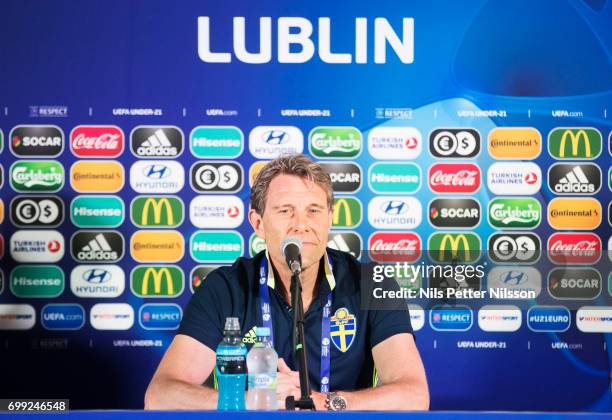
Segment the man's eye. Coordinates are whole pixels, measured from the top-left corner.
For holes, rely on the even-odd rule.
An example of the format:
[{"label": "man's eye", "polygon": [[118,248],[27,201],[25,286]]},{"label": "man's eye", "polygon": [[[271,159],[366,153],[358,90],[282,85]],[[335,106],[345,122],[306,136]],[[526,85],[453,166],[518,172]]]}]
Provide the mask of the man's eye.
[{"label": "man's eye", "polygon": [[281,214],[287,214],[289,213],[289,209],[280,209],[279,212]]},{"label": "man's eye", "polygon": [[314,208],[313,208],[309,210],[311,211],[309,212],[314,213],[320,213],[320,209]]}]

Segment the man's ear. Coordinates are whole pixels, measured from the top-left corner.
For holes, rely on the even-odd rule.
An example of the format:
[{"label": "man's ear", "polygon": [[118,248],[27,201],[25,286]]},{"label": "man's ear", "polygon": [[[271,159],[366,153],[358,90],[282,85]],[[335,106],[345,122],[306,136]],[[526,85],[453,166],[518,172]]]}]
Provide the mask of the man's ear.
[{"label": "man's ear", "polygon": [[256,234],[260,239],[265,240],[265,235],[263,227],[263,220],[262,216],[257,213],[255,209],[250,209],[248,215],[248,219]]},{"label": "man's ear", "polygon": [[334,211],[333,207],[329,209],[329,214],[328,212],[329,220],[329,227],[331,230],[333,223],[333,217]]}]

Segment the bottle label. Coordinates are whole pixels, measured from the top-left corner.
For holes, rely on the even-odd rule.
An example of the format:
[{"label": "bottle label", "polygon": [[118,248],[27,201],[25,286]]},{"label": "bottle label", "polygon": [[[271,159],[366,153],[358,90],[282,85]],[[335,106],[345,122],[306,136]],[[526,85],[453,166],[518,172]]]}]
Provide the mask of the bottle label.
[{"label": "bottle label", "polygon": [[235,355],[219,354],[216,358],[216,363],[220,373],[223,374],[246,374],[246,357],[243,355]]},{"label": "bottle label", "polygon": [[276,389],[276,375],[262,374],[248,374],[248,385],[249,389]]}]

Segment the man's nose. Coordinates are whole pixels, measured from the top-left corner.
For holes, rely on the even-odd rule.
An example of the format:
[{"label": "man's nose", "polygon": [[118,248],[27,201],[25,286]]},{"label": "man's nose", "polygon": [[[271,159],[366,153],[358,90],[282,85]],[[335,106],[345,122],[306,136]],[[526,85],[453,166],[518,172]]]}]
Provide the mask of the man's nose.
[{"label": "man's nose", "polygon": [[309,231],[309,226],[308,226],[306,214],[302,212],[296,212],[294,218],[293,231],[296,233],[303,233]]}]

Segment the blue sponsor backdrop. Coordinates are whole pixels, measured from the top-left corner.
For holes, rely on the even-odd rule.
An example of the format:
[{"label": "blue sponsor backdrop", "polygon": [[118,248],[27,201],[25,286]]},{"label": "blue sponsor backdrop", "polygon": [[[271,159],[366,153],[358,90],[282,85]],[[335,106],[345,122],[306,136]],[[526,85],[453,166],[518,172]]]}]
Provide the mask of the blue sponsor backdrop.
[{"label": "blue sponsor backdrop", "polygon": [[[19,124],[53,124],[62,128],[68,140],[71,129],[83,124],[119,126],[126,135],[126,149],[118,159],[127,172],[136,159],[129,151],[129,132],[138,125],[173,125],[181,128],[188,142],[190,130],[199,125],[230,125],[239,127],[246,137],[254,126],[293,125],[306,135],[316,126],[355,126],[366,136],[376,126],[410,126],[422,133],[423,151],[416,160],[424,176],[421,189],[415,195],[423,205],[423,223],[415,230],[425,242],[433,230],[426,222],[427,203],[436,196],[427,186],[427,170],[434,160],[428,152],[427,135],[436,127],[473,127],[485,137],[495,126],[536,127],[545,139],[548,132],[558,126],[591,126],[600,130],[604,138],[603,153],[595,160],[607,174],[610,163],[608,144],[612,106],[612,5],[606,0],[511,1],[375,2],[236,2],[184,1],[179,4],[161,1],[54,1],[4,1],[0,6],[0,125],[5,139],[0,157],[5,181],[0,191],[7,215],[9,202],[16,194],[9,186],[8,169],[15,159],[8,147],[10,129]],[[162,301],[138,298],[128,288],[116,299],[77,298],[69,291],[67,274],[65,291],[55,299],[17,299],[5,286],[0,301],[32,304],[37,313],[37,323],[31,331],[0,331],[0,371],[11,380],[0,383],[0,395],[7,397],[69,397],[73,408],[142,408],[144,391],[173,333],[146,329],[172,324],[178,308],[172,306],[140,308],[144,304]],[[474,322],[467,332],[434,331],[428,321],[416,336],[429,378],[433,409],[611,410],[610,363],[604,334],[580,334],[573,321],[567,332],[536,332],[532,329],[563,329],[553,322],[529,323],[524,311],[522,327],[515,333],[485,333]],[[330,17],[332,51],[353,53],[352,64],[327,64],[316,56],[302,64],[277,63],[277,17],[302,17],[312,22],[316,41],[318,17]],[[231,64],[205,63],[198,56],[198,16],[210,16],[212,50],[232,52],[232,18],[246,16],[247,49],[257,52],[259,35],[256,23],[261,16],[272,16],[272,60],[265,64],[247,64],[232,58]],[[401,35],[401,17],[414,18],[414,62],[402,63],[389,47],[385,64],[373,63],[374,18],[383,16]],[[100,331],[92,329],[87,316],[95,303],[130,303],[138,320],[128,331]],[[355,21],[359,17],[368,18],[367,64],[355,64]],[[484,209],[490,198],[484,178],[488,166],[494,162],[484,146],[476,159],[483,173],[483,187],[475,194]],[[48,303],[80,304],[85,311],[85,325],[79,331],[48,331],[41,326],[41,316],[48,327],[78,325],[79,306],[45,307]],[[8,239],[15,230],[6,216],[0,226],[7,248],[2,264],[6,282],[14,263],[8,256]],[[329,109],[329,116],[305,117],[283,115],[282,109]],[[124,116],[112,111],[123,108],[148,108],[162,110],[157,116]],[[465,342],[503,341],[503,348],[470,348]],[[77,159],[66,146],[58,159],[67,170]],[[357,160],[364,174],[375,161],[365,149]],[[544,174],[553,161],[545,148],[536,160]],[[245,147],[237,161],[247,170],[256,160]],[[137,228],[127,218],[118,229],[128,241]],[[197,161],[186,146],[178,161],[187,169]],[[179,229],[188,245],[190,236],[198,230],[187,219]],[[129,282],[129,273],[136,263],[128,251],[120,263]],[[187,251],[178,264],[188,276],[195,263]],[[384,112],[392,108],[411,109],[410,118],[390,117]],[[545,184],[536,196],[544,206],[555,196]],[[76,229],[68,218],[58,228],[67,241]],[[127,183],[119,194],[127,206],[137,194]],[[365,217],[358,230],[364,241],[375,231]],[[597,197],[606,210],[611,196],[606,181]],[[611,232],[605,218],[596,232],[606,245]],[[187,205],[195,195],[187,180],[179,195]],[[77,194],[67,183],[58,194],[68,204]],[[484,219],[476,230],[484,241],[493,231]],[[67,252],[59,264],[68,274],[76,264]],[[375,196],[365,185],[357,195],[365,205]],[[553,231],[544,220],[536,231],[544,241]],[[470,117],[471,110],[501,110],[490,117]],[[184,307],[190,296],[188,286],[174,302]],[[238,230],[247,244],[251,231],[246,220]],[[56,107],[57,118],[40,115],[45,106]],[[211,115],[211,108],[236,111],[227,116]],[[248,184],[236,194],[248,205]],[[567,349],[555,342],[572,343]]]}]

